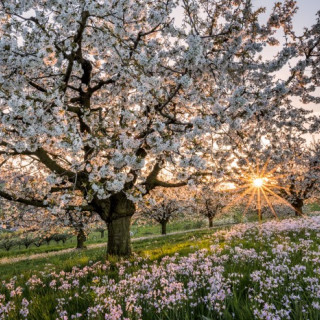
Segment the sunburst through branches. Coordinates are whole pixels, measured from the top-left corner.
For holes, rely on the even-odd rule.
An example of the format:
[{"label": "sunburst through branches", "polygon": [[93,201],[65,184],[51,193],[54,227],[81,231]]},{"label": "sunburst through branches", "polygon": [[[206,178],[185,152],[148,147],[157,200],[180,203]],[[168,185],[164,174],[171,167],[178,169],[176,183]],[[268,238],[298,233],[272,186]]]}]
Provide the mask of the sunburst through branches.
[{"label": "sunburst through branches", "polygon": [[261,188],[263,186],[264,182],[265,179],[263,178],[257,178],[253,180],[253,185],[257,188]]},{"label": "sunburst through branches", "polygon": [[239,168],[240,175],[239,180],[239,185],[229,191],[241,193],[224,209],[229,208],[247,197],[249,198],[242,216],[245,216],[251,205],[255,204],[260,223],[262,220],[262,203],[265,203],[270,209],[277,220],[278,216],[274,208],[272,203],[275,198],[280,202],[284,204],[296,211],[296,210],[286,199],[281,196],[281,193],[290,194],[289,188],[280,185],[279,182],[285,176],[278,173],[278,166],[268,171],[269,159],[262,167],[257,160],[255,166],[252,166],[247,159],[247,167],[245,171]]}]

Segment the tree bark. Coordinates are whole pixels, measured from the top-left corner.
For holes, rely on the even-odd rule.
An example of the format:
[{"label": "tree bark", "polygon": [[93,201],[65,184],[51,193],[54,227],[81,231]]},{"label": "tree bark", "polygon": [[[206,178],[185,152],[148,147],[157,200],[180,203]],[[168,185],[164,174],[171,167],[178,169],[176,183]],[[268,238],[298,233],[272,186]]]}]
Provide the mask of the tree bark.
[{"label": "tree bark", "polygon": [[84,244],[87,239],[87,238],[84,231],[82,230],[84,229],[80,229],[78,233],[77,234],[77,247],[75,248],[80,249],[84,249],[87,247]]},{"label": "tree bark", "polygon": [[167,225],[167,222],[165,221],[163,222],[161,222],[161,233],[162,235],[166,235],[167,231],[166,229]]},{"label": "tree bark", "polygon": [[108,236],[107,253],[108,255],[125,256],[130,256],[132,252],[131,250],[130,229],[131,220],[131,216],[127,216],[125,217],[118,217],[118,219],[113,220],[108,223]]},{"label": "tree bark", "polygon": [[295,216],[302,216],[303,214],[303,204],[304,206],[303,200],[299,199],[296,199],[292,204],[293,209],[294,207],[295,212]]},{"label": "tree bark", "polygon": [[212,228],[213,226],[213,217],[208,217],[209,224],[209,228]]},{"label": "tree bark", "polygon": [[132,252],[131,247],[130,230],[131,218],[135,211],[135,206],[133,202],[127,198],[123,192],[120,192],[110,197],[110,209],[107,222],[108,233],[107,255],[126,256],[130,256]]}]

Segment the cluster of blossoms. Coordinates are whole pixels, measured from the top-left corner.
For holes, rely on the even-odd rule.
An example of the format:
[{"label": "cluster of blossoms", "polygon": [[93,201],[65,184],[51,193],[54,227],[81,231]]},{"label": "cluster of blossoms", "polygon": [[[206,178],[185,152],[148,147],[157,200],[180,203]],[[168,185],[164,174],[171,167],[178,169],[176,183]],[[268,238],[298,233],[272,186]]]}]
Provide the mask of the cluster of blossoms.
[{"label": "cluster of blossoms", "polygon": [[116,264],[116,271],[113,264],[97,262],[82,268],[75,267],[69,272],[41,272],[22,283],[22,279],[15,278],[2,282],[0,300],[0,319],[26,319],[34,313],[38,306],[32,304],[41,295],[50,295],[55,298],[55,319],[106,319],[110,320],[141,319],[149,319],[151,314],[160,319],[176,319],[187,314],[189,319],[197,318],[199,314],[213,318],[238,317],[239,312],[247,312],[246,316],[251,319],[288,319],[297,318],[303,314],[309,319],[318,314],[320,309],[320,253],[318,239],[320,224],[320,217],[316,216],[308,219],[287,219],[280,222],[272,221],[260,225],[256,223],[241,224],[228,230],[223,230],[208,236],[212,244],[209,249],[198,250],[184,257],[177,254],[171,257],[167,256],[155,262],[137,256],[131,260],[124,260]]},{"label": "cluster of blossoms", "polygon": [[[319,102],[315,92],[319,85],[318,58],[319,46],[319,19],[299,37],[293,32],[292,19],[297,9],[295,1],[275,3],[268,18],[260,18],[265,9],[259,8],[249,1],[209,0],[180,1],[86,0],[70,0],[66,9],[64,0],[0,1],[0,156],[2,185],[0,198],[50,210],[53,214],[75,212],[96,212],[107,224],[115,238],[108,247],[108,254],[130,255],[129,221],[135,212],[135,203],[157,187],[170,188],[174,186],[191,185],[209,172],[212,177],[222,178],[224,170],[216,168],[220,161],[229,172],[234,160],[228,156],[235,144],[228,140],[229,135],[243,136],[252,125],[260,128],[262,136],[271,135],[278,137],[277,133],[281,127],[287,132],[294,130],[313,133],[319,129],[319,118],[303,109],[293,107],[290,101],[293,96],[307,102]],[[276,34],[285,33],[286,41],[277,48],[275,58],[265,60],[260,53],[277,43]],[[214,157],[212,148],[224,144],[223,155]],[[256,134],[251,134],[249,141],[254,154],[257,148]],[[289,74],[280,79],[274,73],[286,70],[289,65]],[[117,233],[119,220],[126,221],[124,232]],[[127,238],[125,248],[116,241],[125,234]],[[172,171],[172,177],[165,176],[164,169]],[[180,21],[175,20],[179,11]]]}]

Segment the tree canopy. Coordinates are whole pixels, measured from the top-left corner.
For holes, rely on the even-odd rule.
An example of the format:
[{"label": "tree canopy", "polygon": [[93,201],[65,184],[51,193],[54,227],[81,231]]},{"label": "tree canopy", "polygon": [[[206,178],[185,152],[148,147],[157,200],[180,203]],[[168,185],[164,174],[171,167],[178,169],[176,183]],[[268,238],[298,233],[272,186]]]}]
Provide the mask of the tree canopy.
[{"label": "tree canopy", "polygon": [[[317,130],[317,120],[303,109],[293,107],[290,101],[291,96],[301,97],[304,102],[317,101],[314,92],[319,83],[319,21],[299,37],[292,30],[292,17],[296,9],[294,0],[276,3],[266,23],[261,23],[259,16],[264,10],[254,8],[250,0],[189,1],[74,0],[70,1],[52,0],[25,1],[0,1],[0,145],[2,186],[0,196],[8,200],[57,211],[96,211],[108,225],[108,253],[113,254],[130,254],[129,218],[135,213],[134,202],[156,187],[177,187],[192,183],[197,177],[208,174],[218,175],[212,157],[212,136],[227,129],[239,135],[253,120],[275,126],[301,127],[306,118],[313,121],[308,130]],[[261,56],[264,48],[278,44],[274,35],[281,27],[287,39],[273,59],[266,60]],[[183,7],[183,21],[180,26],[175,22],[174,14],[179,5]],[[281,80],[274,76],[290,63],[289,78]]]}]

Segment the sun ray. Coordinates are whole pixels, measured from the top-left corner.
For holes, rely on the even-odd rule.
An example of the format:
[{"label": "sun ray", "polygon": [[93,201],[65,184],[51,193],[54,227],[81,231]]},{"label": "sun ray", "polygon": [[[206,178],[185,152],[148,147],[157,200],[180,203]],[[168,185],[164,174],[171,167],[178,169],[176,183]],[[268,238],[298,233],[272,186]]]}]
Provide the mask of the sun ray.
[{"label": "sun ray", "polygon": [[273,196],[296,211],[297,211],[287,200],[280,195],[273,191],[271,190],[282,190],[286,192],[286,194],[290,194],[289,188],[285,186],[280,186],[278,182],[281,178],[285,177],[288,175],[277,173],[279,166],[276,166],[269,170],[268,169],[270,162],[270,158],[267,159],[265,163],[260,165],[259,159],[256,159],[255,164],[251,165],[246,157],[247,166],[246,171],[239,168],[240,177],[238,177],[240,186],[236,186],[230,190],[234,192],[241,191],[241,195],[237,197],[225,208],[228,208],[245,196],[251,194],[242,216],[245,216],[250,206],[255,199],[257,203],[256,205],[259,221],[262,222],[262,202],[266,204],[270,209],[275,218],[279,219],[271,200],[268,197]]},{"label": "sun ray", "polygon": [[272,212],[277,220],[279,220],[279,219],[274,209],[272,204],[269,199],[264,190],[264,188],[261,188],[261,190],[266,201]]},{"label": "sun ray", "polygon": [[260,160],[256,159],[256,176],[259,176],[259,161]]},{"label": "sun ray", "polygon": [[238,178],[238,183],[232,181],[234,185],[229,191],[241,193],[239,196],[234,198],[234,200],[224,209],[229,209],[236,202],[248,195],[248,202],[245,207],[243,214],[244,217],[252,204],[256,200],[256,206],[259,222],[262,222],[262,210],[263,206],[267,205],[276,219],[280,219],[274,207],[273,203],[274,199],[270,199],[273,197],[291,208],[300,215],[301,215],[286,198],[291,194],[289,187],[279,185],[279,181],[284,178],[288,178],[288,174],[282,174],[279,171],[279,165],[274,167],[269,170],[270,160],[270,156],[264,163],[260,163],[260,159],[256,158],[254,163],[250,164],[248,158],[244,159],[248,166],[244,168],[237,168],[236,173],[240,175]]},{"label": "sun ray", "polygon": [[278,185],[265,183],[264,186],[270,187],[273,188],[282,189],[289,190],[289,188],[280,186]]},{"label": "sun ray", "polygon": [[270,189],[266,187],[264,188],[273,195],[277,197],[279,200],[284,202],[285,203],[301,216],[305,217],[305,215],[300,213],[301,212],[299,212],[285,199],[281,197],[274,192]]},{"label": "sun ray", "polygon": [[263,167],[261,171],[261,174],[259,175],[264,176],[265,175],[266,169],[269,163],[270,159],[271,158],[268,158]]},{"label": "sun ray", "polygon": [[260,224],[262,222],[261,209],[261,196],[260,191],[261,193],[261,188],[256,188],[257,194],[257,198],[258,214]]},{"label": "sun ray", "polygon": [[231,207],[237,202],[238,202],[238,200],[244,197],[244,196],[252,191],[254,187],[252,185],[251,187],[247,189],[243,192],[237,197],[229,204],[225,207],[223,211],[226,211]]},{"label": "sun ray", "polygon": [[251,183],[247,183],[247,184],[239,186],[225,190],[223,191],[228,192],[232,192],[239,191],[248,187],[251,187],[252,185]]},{"label": "sun ray", "polygon": [[245,160],[250,171],[253,176],[255,174],[254,170],[250,164],[248,159],[246,157]]},{"label": "sun ray", "polygon": [[275,167],[269,171],[268,172],[267,174],[269,175],[273,175],[273,173],[280,167],[278,166]]},{"label": "sun ray", "polygon": [[246,206],[246,207],[243,213],[243,217],[245,216],[249,208],[253,201],[255,196],[255,192],[252,192],[247,205]]}]

